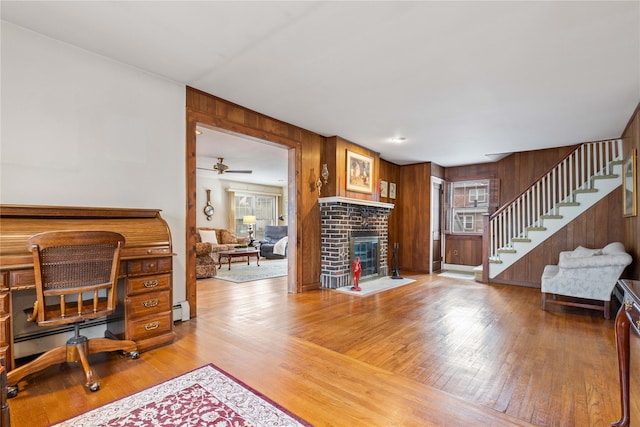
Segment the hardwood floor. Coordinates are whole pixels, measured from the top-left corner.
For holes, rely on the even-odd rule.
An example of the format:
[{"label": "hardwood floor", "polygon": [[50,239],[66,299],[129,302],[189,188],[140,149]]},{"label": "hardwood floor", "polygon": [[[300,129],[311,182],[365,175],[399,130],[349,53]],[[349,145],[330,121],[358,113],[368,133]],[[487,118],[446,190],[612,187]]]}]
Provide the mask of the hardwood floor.
[{"label": "hardwood floor", "polygon": [[[18,396],[9,401],[13,426],[39,426],[55,422],[132,393],[210,362],[215,364],[316,426],[527,426],[604,426],[618,419],[620,409],[613,323],[595,312],[558,307],[547,313],[539,309],[540,290],[502,285],[490,285],[429,275],[403,274],[417,282],[364,298],[328,290],[287,295],[285,278],[235,284],[214,279],[198,280],[198,318],[176,324],[176,343],[144,353],[139,360],[122,359],[116,355],[98,355],[91,361],[102,382],[102,389],[95,394],[84,390],[82,371],[74,366],[61,374],[56,366],[23,382]],[[631,396],[640,396],[640,370],[632,367]],[[640,425],[640,402],[632,400],[632,425]],[[633,339],[632,366],[640,354],[639,339]]]}]

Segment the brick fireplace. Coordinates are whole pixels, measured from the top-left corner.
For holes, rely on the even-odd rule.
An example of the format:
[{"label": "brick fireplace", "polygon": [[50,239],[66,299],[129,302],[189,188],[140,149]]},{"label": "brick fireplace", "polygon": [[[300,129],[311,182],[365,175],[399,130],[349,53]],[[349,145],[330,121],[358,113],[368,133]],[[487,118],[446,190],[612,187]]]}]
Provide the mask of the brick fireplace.
[{"label": "brick fireplace", "polygon": [[[388,275],[387,255],[388,251],[388,221],[389,215],[394,206],[393,204],[340,197],[319,198],[321,222],[321,286],[325,288],[335,288],[352,285],[351,268],[354,246],[356,239],[364,243],[368,263],[372,263],[371,258],[376,257],[376,266],[368,265],[369,274],[360,278],[365,280]],[[363,243],[358,243],[355,247],[362,247]]]}]

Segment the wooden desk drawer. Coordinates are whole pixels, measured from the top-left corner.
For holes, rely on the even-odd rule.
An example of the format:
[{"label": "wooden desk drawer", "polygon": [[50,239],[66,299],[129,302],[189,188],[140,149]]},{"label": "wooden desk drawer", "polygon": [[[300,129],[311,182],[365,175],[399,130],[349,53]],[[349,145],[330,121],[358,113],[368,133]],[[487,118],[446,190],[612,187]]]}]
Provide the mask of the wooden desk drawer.
[{"label": "wooden desk drawer", "polygon": [[11,294],[8,292],[4,292],[0,291],[0,314],[12,313],[11,312],[11,304],[10,306],[11,298]]},{"label": "wooden desk drawer", "polygon": [[154,316],[151,316],[139,319],[130,320],[126,325],[127,331],[127,336],[134,341],[141,340],[171,332],[172,328],[172,318],[171,311]]},{"label": "wooden desk drawer", "polygon": [[24,287],[35,287],[35,274],[33,268],[28,269],[16,270],[10,272],[9,279],[9,285],[12,289]]},{"label": "wooden desk drawer", "polygon": [[133,275],[152,274],[170,272],[172,269],[172,257],[160,257],[156,258],[151,258],[127,261],[127,275]]},{"label": "wooden desk drawer", "polygon": [[128,318],[133,319],[139,318],[169,311],[171,310],[170,293],[169,289],[161,292],[156,292],[141,294],[127,298],[125,305]]},{"label": "wooden desk drawer", "polygon": [[171,279],[171,274],[164,274],[160,275],[153,275],[134,278],[126,278],[126,295],[138,294],[148,292],[155,292],[170,289]]}]

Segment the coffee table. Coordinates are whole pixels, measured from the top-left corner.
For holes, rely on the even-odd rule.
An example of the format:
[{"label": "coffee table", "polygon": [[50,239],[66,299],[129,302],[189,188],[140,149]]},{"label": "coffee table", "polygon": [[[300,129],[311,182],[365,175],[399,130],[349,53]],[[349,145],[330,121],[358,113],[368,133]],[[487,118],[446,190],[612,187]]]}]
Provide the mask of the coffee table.
[{"label": "coffee table", "polygon": [[247,257],[247,265],[249,265],[251,256],[256,256],[256,265],[259,266],[259,250],[255,248],[249,248],[247,249],[236,250],[228,251],[222,251],[218,253],[219,257],[219,264],[218,268],[221,268],[222,264],[222,258],[226,257],[228,261],[228,270],[230,270],[231,264],[231,260],[234,258],[243,257]]}]

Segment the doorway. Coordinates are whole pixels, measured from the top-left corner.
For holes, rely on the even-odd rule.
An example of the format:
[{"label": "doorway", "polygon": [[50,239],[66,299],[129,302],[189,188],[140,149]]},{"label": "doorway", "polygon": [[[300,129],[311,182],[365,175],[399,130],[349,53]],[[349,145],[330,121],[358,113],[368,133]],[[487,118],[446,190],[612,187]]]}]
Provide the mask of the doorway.
[{"label": "doorway", "polygon": [[[302,282],[300,278],[300,271],[297,240],[298,233],[299,213],[297,207],[298,199],[296,190],[300,185],[300,171],[302,156],[299,140],[277,135],[267,130],[256,129],[255,127],[243,126],[220,118],[218,114],[220,110],[204,108],[212,101],[226,106],[230,105],[222,101],[193,89],[187,88],[186,162],[185,172],[187,178],[186,195],[186,227],[187,263],[185,267],[186,275],[186,297],[191,318],[197,317],[197,299],[195,269],[195,251],[188,249],[195,247],[196,235],[196,217],[200,210],[196,200],[196,145],[196,125],[202,125],[258,142],[268,143],[266,138],[273,139],[282,147],[287,150],[288,178],[288,201],[286,206],[289,232],[289,241],[297,244],[290,244],[288,248],[287,283],[287,291],[291,293],[302,292]],[[246,115],[258,115],[247,110]],[[220,107],[223,112],[228,111]],[[189,108],[193,105],[198,108]],[[269,120],[264,120],[268,124]]]},{"label": "doorway", "polygon": [[[288,158],[287,147],[278,144],[270,143],[223,131],[197,123],[196,152],[196,201],[197,209],[196,226],[231,230],[239,237],[248,237],[249,224],[243,220],[246,215],[253,219],[252,227],[255,240],[262,240],[264,233],[264,228],[269,225],[288,225]],[[212,215],[206,215],[203,209],[210,204],[214,209]]]},{"label": "doorway", "polygon": [[443,233],[442,229],[443,201],[443,185],[444,181],[435,177],[431,177],[431,225],[430,252],[431,254],[430,273],[441,271],[443,259],[442,254],[444,253],[443,246],[444,239],[442,237]]}]

